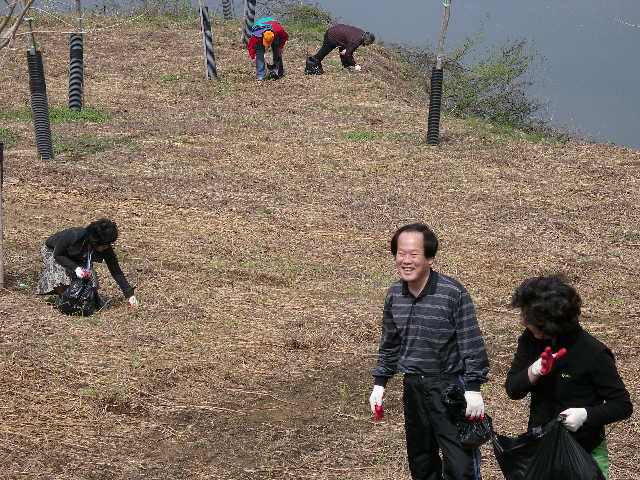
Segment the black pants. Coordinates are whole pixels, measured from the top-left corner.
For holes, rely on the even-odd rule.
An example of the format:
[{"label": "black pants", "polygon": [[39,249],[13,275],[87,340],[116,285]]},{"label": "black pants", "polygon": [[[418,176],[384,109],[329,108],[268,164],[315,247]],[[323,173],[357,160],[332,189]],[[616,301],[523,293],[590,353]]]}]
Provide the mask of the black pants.
[{"label": "black pants", "polygon": [[[461,383],[458,376],[435,376],[405,375],[403,396],[406,440],[409,465],[413,480],[480,480],[480,453],[478,449],[472,450],[464,450],[458,441],[456,427],[450,420],[445,406],[442,401],[442,391],[452,383]],[[439,449],[442,453],[442,460],[439,455]]]},{"label": "black pants", "polygon": [[[320,63],[333,49],[337,48],[342,51],[343,47],[342,47],[329,41],[327,33],[325,33],[323,44],[319,50],[313,57]],[[340,59],[343,67],[348,67],[350,66],[346,61],[343,55],[340,55]]]}]

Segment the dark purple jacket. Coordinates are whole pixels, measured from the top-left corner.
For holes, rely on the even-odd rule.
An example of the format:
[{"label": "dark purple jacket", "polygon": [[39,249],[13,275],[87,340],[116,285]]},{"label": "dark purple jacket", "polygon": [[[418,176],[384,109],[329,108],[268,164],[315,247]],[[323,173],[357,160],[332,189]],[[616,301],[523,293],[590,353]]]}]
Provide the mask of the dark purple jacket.
[{"label": "dark purple jacket", "polygon": [[365,32],[361,29],[356,27],[342,24],[338,24],[326,30],[325,39],[341,49],[346,49],[346,53],[343,57],[347,65],[355,66],[356,63],[353,57],[354,52],[363,42],[363,36]]}]

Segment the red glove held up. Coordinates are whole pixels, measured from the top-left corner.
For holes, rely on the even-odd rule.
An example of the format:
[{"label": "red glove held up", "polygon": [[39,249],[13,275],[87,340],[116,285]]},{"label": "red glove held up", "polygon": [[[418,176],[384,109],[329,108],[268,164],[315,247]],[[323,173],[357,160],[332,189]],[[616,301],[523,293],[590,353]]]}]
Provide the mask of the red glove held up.
[{"label": "red glove held up", "polygon": [[540,375],[546,375],[551,371],[553,367],[554,361],[563,356],[567,353],[567,348],[561,348],[554,354],[551,353],[552,351],[551,347],[547,346],[544,351],[540,355],[541,362]]}]

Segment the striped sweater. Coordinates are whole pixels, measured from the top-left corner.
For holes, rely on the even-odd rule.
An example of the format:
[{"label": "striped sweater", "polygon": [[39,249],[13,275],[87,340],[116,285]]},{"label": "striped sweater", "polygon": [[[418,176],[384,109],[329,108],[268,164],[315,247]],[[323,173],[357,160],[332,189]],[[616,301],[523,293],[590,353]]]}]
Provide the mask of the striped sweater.
[{"label": "striped sweater", "polygon": [[484,343],[470,295],[457,280],[431,270],[427,285],[418,297],[412,296],[405,281],[399,280],[389,287],[385,301],[381,340],[380,338],[378,364],[373,373],[377,385],[385,386],[389,378],[397,372],[429,376],[443,374],[460,375],[467,390],[479,390],[481,384],[487,381],[489,365]]}]

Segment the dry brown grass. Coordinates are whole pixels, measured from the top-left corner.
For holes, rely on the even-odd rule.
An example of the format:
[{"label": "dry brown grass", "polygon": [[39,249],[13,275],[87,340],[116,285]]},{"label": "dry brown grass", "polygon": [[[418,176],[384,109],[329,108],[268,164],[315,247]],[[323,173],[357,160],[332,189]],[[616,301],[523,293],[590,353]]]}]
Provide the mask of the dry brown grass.
[{"label": "dry brown grass", "polygon": [[[363,74],[341,75],[335,55],[326,60],[324,77],[306,77],[301,73],[306,52],[318,46],[292,38],[284,54],[288,76],[274,83],[256,84],[236,24],[214,24],[221,83],[203,81],[199,28],[133,23],[86,37],[86,104],[113,116],[108,122],[53,125],[55,136],[121,139],[103,153],[60,153],[53,162],[37,161],[30,123],[4,122],[20,138],[6,153],[5,222],[7,289],[0,293],[0,479],[387,479],[406,478],[399,380],[390,383],[385,422],[372,422],[367,403],[385,288],[394,276],[387,248],[391,232],[405,222],[419,220],[431,224],[443,241],[436,268],[461,279],[474,296],[493,364],[485,398],[500,433],[519,434],[526,425],[526,402],[508,401],[501,387],[520,331],[515,313],[506,307],[513,289],[525,276],[564,270],[584,296],[584,326],[612,348],[635,404],[639,400],[637,325],[640,318],[638,287],[640,153],[628,149],[572,141],[565,144],[506,139],[470,129],[464,121],[444,117],[441,147],[427,147],[423,141],[426,107],[415,81],[379,46],[361,50]],[[49,234],[64,227],[85,224],[102,214],[114,218],[122,229],[117,249],[143,307],[131,312],[104,267],[98,267],[110,307],[87,319],[61,316],[19,284],[33,285],[39,272],[38,244]],[[611,480],[638,478],[636,462],[640,433],[637,413],[629,420],[610,428]],[[0,76],[3,110],[25,109],[29,104],[23,48],[4,51]],[[68,49],[66,35],[44,35],[49,103],[66,105]],[[484,449],[483,471],[486,479],[501,478],[490,450]]]}]

